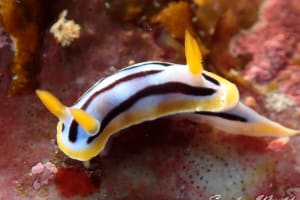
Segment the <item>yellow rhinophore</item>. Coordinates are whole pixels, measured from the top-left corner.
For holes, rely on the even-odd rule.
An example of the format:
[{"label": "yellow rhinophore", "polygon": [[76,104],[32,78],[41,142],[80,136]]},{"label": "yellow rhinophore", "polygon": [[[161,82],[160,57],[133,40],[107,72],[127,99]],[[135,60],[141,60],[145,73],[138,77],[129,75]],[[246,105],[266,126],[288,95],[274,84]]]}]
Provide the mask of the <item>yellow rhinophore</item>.
[{"label": "yellow rhinophore", "polygon": [[200,49],[197,42],[195,38],[193,38],[189,32],[190,31],[186,31],[185,36],[185,49],[186,61],[189,68],[192,74],[197,74],[201,73],[203,69],[202,64],[202,57]]},{"label": "yellow rhinophore", "polygon": [[81,109],[70,109],[70,111],[72,115],[78,124],[88,133],[92,135],[96,134],[98,131],[100,127],[98,120],[97,120],[89,114],[83,110]]},{"label": "yellow rhinophore", "polygon": [[39,98],[49,111],[59,119],[61,120],[66,117],[67,113],[67,107],[62,104],[56,97],[49,92],[44,90],[36,90],[36,93]]}]

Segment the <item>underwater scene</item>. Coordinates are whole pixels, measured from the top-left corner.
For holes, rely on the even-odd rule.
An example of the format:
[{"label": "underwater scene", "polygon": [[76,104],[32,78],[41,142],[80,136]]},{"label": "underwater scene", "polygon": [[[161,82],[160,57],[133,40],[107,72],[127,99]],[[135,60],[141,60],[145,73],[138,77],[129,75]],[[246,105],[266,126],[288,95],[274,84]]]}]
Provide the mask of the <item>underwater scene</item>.
[{"label": "underwater scene", "polygon": [[0,0],[0,94],[2,99],[0,106],[0,199],[24,200],[33,199],[159,200],[300,200],[300,4],[299,0],[130,0],[50,1],[28,0]]}]

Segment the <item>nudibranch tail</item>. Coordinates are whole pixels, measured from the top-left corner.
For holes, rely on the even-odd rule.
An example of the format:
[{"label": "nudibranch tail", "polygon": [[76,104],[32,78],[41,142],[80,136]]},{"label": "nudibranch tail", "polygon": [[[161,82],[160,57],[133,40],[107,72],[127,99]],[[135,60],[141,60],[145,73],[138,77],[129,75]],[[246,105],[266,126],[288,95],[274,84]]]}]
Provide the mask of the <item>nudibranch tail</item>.
[{"label": "nudibranch tail", "polygon": [[92,135],[94,135],[98,132],[100,128],[100,124],[99,121],[83,110],[81,109],[70,109],[70,111],[76,122],[88,133]]},{"label": "nudibranch tail", "polygon": [[43,90],[36,90],[36,93],[39,98],[48,110],[54,115],[61,120],[66,117],[67,113],[67,107],[62,104],[54,95],[47,91]]},{"label": "nudibranch tail", "polygon": [[247,120],[247,124],[246,124],[244,129],[248,130],[250,136],[264,136],[283,137],[287,137],[295,135],[300,133],[300,131],[294,129],[288,128],[282,125],[263,116],[253,110],[245,105],[241,103],[239,103],[236,107],[236,111],[239,115],[240,116]]},{"label": "nudibranch tail", "polygon": [[266,136],[283,137],[289,137],[300,133],[299,130],[296,130],[288,128],[283,126],[278,123],[268,120],[268,121],[261,123],[257,123],[253,128],[253,132],[257,133],[253,136]]},{"label": "nudibranch tail", "polygon": [[191,34],[186,29],[185,38],[185,49],[186,61],[189,68],[192,74],[200,74],[203,70],[202,61],[202,57],[200,49],[197,42],[195,38],[193,38]]},{"label": "nudibranch tail", "polygon": [[280,124],[266,118],[245,105],[239,102],[235,107],[226,111],[220,112],[196,112],[197,114],[201,114],[206,121],[211,124],[218,129],[225,131],[232,134],[238,134],[250,136],[262,137],[266,136],[279,137],[289,137],[300,133],[300,131],[292,129],[285,127]]}]

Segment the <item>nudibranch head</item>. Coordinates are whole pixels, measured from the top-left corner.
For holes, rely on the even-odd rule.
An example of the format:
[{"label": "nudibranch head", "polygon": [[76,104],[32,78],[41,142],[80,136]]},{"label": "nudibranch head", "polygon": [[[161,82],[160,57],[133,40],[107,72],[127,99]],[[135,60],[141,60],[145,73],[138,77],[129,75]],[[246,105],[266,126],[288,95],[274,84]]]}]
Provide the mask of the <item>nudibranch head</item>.
[{"label": "nudibranch head", "polygon": [[[91,154],[93,151],[90,150],[91,145],[88,144],[88,139],[99,131],[100,127],[99,121],[89,114],[81,109],[74,108],[65,106],[53,95],[49,92],[44,90],[36,90],[37,95],[48,110],[59,119],[57,127],[57,142],[59,147],[65,154],[74,159],[85,161],[90,160],[90,158],[96,156]],[[72,134],[72,133],[76,132],[76,135]]]}]

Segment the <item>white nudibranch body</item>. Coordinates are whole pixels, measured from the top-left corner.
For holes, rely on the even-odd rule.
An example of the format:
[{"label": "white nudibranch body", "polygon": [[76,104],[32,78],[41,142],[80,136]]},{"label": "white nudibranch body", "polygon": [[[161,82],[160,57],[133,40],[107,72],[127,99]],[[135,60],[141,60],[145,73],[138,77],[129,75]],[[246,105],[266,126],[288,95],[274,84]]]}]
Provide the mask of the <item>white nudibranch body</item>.
[{"label": "white nudibranch body", "polygon": [[239,92],[234,84],[212,73],[202,70],[201,55],[196,41],[187,32],[186,37],[186,45],[187,65],[182,65],[163,62],[145,62],[136,64],[120,70],[113,74],[100,80],[84,93],[80,99],[72,106],[68,107],[64,105],[48,91],[37,90],[37,95],[52,114],[59,118],[57,129],[57,142],[60,149],[71,158],[83,161],[88,161],[103,151],[110,137],[121,130],[133,125],[158,118],[178,114],[191,114],[196,120],[200,118],[205,120],[218,128],[231,133],[259,136],[272,136],[283,137],[297,134],[298,131],[286,128],[261,116],[254,111],[239,102]]}]

